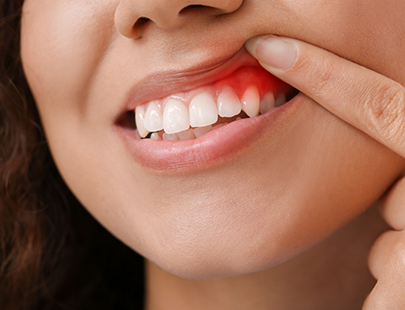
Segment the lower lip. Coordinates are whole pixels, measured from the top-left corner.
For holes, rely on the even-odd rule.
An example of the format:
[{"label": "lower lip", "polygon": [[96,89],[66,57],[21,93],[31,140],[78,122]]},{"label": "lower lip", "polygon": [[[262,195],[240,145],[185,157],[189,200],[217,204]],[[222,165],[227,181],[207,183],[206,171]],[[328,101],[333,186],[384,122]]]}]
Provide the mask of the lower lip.
[{"label": "lower lip", "polygon": [[282,106],[275,108],[264,114],[257,117],[238,120],[213,130],[197,139],[181,141],[159,141],[148,139],[141,139],[137,131],[122,127],[118,127],[118,132],[123,138],[127,148],[136,162],[148,169],[164,172],[182,172],[211,167],[231,160],[240,155],[248,151],[265,137],[269,137],[292,117],[301,96],[298,95]]}]

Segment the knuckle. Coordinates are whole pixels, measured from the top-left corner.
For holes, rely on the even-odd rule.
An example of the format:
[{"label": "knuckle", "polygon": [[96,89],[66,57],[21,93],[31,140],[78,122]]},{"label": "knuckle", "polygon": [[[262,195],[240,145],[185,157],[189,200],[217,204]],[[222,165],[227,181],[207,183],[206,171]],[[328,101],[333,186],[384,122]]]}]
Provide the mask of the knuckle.
[{"label": "knuckle", "polygon": [[366,115],[365,119],[371,121],[368,125],[370,130],[374,130],[381,134],[384,139],[391,143],[398,144],[402,143],[403,135],[405,132],[405,93],[404,88],[399,84],[393,83],[390,85],[378,85],[376,86],[370,85],[371,90],[367,97],[370,99],[365,102],[367,108],[363,111],[368,111],[368,115]]},{"label": "knuckle", "polygon": [[305,73],[304,79],[308,82],[309,88],[310,86],[309,92],[315,96],[321,96],[330,93],[334,88],[333,86],[337,79],[341,66],[337,65],[337,60],[325,58],[321,60],[316,59],[308,57],[303,59],[297,67],[297,71],[298,70]]}]

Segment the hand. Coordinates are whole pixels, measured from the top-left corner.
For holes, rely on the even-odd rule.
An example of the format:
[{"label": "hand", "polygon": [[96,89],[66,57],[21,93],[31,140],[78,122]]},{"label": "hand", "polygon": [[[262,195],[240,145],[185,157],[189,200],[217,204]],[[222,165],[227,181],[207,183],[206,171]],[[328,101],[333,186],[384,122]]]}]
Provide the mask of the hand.
[{"label": "hand", "polygon": [[250,39],[246,44],[246,48],[261,64],[264,68],[279,78],[297,89],[340,118],[369,135],[395,152],[405,158],[405,88],[400,84],[384,76],[335,55],[327,51],[297,40],[267,36]]},{"label": "hand", "polygon": [[405,309],[405,211],[404,207],[405,203],[405,178],[401,178],[393,187],[386,196],[382,199],[381,206],[381,214],[385,220],[394,230],[388,231],[383,234],[377,239],[372,248],[369,257],[369,266],[372,274],[378,280],[376,285],[364,303],[363,310],[396,310]]},{"label": "hand", "polygon": [[[249,40],[246,44],[247,50],[256,57],[264,68],[282,80],[296,88],[334,114],[367,134],[401,156],[405,158],[405,88],[400,84],[384,76],[335,55],[327,51],[297,40],[270,36],[264,36]],[[377,283],[363,305],[363,310],[405,310],[405,178],[402,178],[392,189],[382,201],[382,215],[387,222],[394,230],[386,232],[377,239],[370,252],[369,265],[372,274],[377,279]]]}]

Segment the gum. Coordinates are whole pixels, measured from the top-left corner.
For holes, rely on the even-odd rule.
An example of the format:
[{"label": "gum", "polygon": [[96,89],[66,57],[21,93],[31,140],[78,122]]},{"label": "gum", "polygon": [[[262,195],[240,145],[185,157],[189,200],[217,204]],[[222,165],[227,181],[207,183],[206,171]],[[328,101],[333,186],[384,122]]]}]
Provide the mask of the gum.
[{"label": "gum", "polygon": [[[161,99],[156,100],[159,107],[163,110],[165,103],[172,99],[180,100],[188,107],[192,99],[198,94],[205,91],[211,94],[216,102],[222,89],[229,85],[233,89],[239,98],[241,98],[248,87],[253,85],[257,87],[262,99],[267,92],[272,92],[276,98],[278,94],[286,92],[290,87],[285,83],[269,73],[261,67],[256,67],[250,66],[248,67],[242,67],[237,70],[227,77],[209,85],[197,88],[186,93],[181,93],[173,94]],[[149,102],[144,104],[145,108]]]}]

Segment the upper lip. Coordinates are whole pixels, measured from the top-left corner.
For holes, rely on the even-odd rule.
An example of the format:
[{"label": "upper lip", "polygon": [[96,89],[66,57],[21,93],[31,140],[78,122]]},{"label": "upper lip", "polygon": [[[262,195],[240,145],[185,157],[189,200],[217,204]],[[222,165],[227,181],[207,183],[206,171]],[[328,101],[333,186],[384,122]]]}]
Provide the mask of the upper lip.
[{"label": "upper lip", "polygon": [[203,86],[211,84],[228,76],[238,69],[243,66],[259,66],[258,62],[243,47],[235,53],[221,58],[209,59],[203,63],[182,71],[174,71],[151,74],[132,87],[126,97],[126,110],[133,110],[140,104],[153,100],[162,98],[169,95],[188,91]]}]

